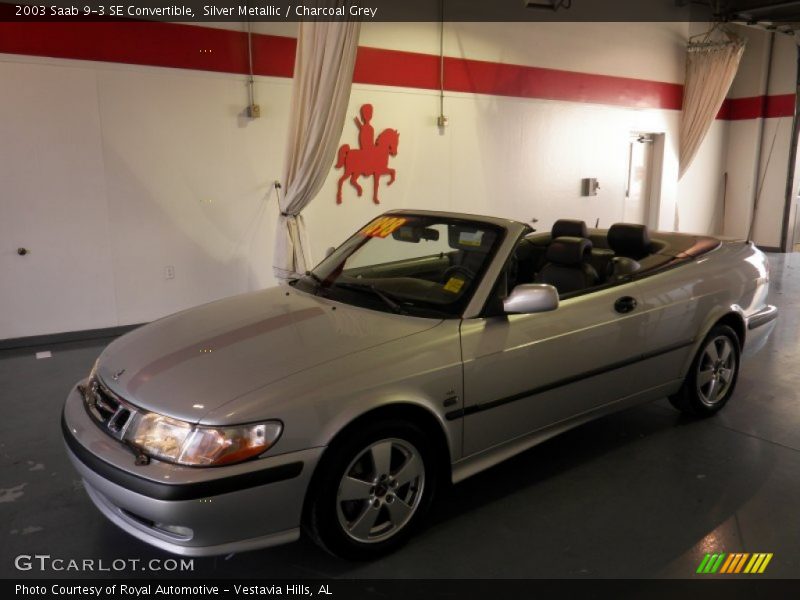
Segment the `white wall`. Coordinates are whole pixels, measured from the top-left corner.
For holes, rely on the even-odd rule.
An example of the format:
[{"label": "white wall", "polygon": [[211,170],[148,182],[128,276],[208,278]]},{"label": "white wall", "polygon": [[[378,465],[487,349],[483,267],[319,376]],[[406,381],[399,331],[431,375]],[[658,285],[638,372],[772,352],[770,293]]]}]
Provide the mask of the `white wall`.
[{"label": "white wall", "polygon": [[[280,177],[291,81],[283,79],[259,79],[257,90],[265,117],[251,122],[240,116],[246,98],[240,77],[180,70],[5,57],[0,63],[0,111],[15,118],[0,119],[0,240],[0,338],[145,322],[189,306],[272,284],[271,262],[276,210],[271,183]],[[175,279],[165,280],[165,266],[175,267]],[[29,247],[30,255],[19,257],[16,247]]]},{"label": "white wall", "polygon": [[717,120],[712,126],[690,167],[678,183],[678,212],[679,230],[687,232],[723,234],[725,216],[723,207],[725,188],[724,174],[726,165],[730,122]]},{"label": "white wall", "polygon": [[[25,65],[0,64],[0,171],[0,337],[73,329],[77,330],[117,323],[114,276],[110,247],[108,208],[97,94],[94,73],[87,69],[75,70],[49,66],[30,68]],[[32,252],[23,258],[17,255],[16,248],[27,248]]]},{"label": "white wall", "polygon": [[[635,111],[608,107],[463,94],[447,94],[446,109],[451,124],[442,136],[433,124],[437,106],[437,95],[410,91],[403,95],[369,86],[355,86],[350,111],[353,115],[362,102],[372,102],[376,109],[375,124],[397,128],[401,132],[400,151],[392,163],[398,172],[397,182],[390,188],[382,186],[382,204],[374,207],[367,196],[359,199],[346,183],[343,206],[334,205],[336,174],[329,178],[316,201],[307,210],[307,221],[317,250],[342,240],[350,231],[371,216],[392,208],[429,208],[489,214],[527,221],[536,216],[540,228],[548,228],[558,218],[568,216],[608,225],[622,219],[624,192],[627,174],[628,138],[631,131],[675,132],[678,115],[663,111]],[[596,197],[580,197],[580,184],[583,177],[599,177],[602,188]],[[667,186],[663,199],[671,227],[674,203],[674,186]],[[668,179],[675,180],[677,165],[673,154],[667,162]],[[346,124],[345,135],[353,139],[355,127]],[[419,116],[424,115],[428,126],[420,126]],[[331,229],[329,223],[343,224],[341,228]]]},{"label": "white wall", "polygon": [[[780,247],[789,163],[792,117],[730,121],[728,139],[729,147],[725,167],[729,177],[724,231],[726,235],[745,237],[749,232],[755,198],[759,195],[757,212],[752,230],[753,241],[763,246],[775,248]],[[775,34],[769,90],[766,87],[769,51],[769,32],[751,27],[737,27],[737,31],[748,40],[740,67],[729,94],[729,98],[745,98],[766,95],[795,94],[797,51],[795,38],[781,34]]]},{"label": "white wall", "polygon": [[[0,55],[0,112],[15,118],[0,120],[0,215],[0,339],[147,321],[198,303],[273,284],[271,269],[276,208],[271,182],[280,177],[292,81],[258,77],[257,96],[264,117],[252,122],[241,117],[246,100],[244,77],[215,73]],[[540,221],[539,228],[548,228],[558,217],[577,217],[606,226],[621,219],[630,132],[666,133],[660,226],[671,230],[679,197],[680,229],[707,232],[715,226],[726,126],[716,123],[690,174],[677,185],[677,111],[632,109],[574,103],[466,94],[447,94],[445,108],[451,124],[442,136],[435,125],[439,99],[436,92],[355,84],[348,113],[353,117],[362,103],[374,104],[376,132],[391,126],[401,132],[399,154],[391,161],[398,174],[394,187],[381,186],[382,205],[372,205],[368,183],[360,199],[346,183],[344,204],[335,205],[335,170],[305,214],[316,259],[373,216],[393,208],[450,209]],[[673,82],[681,81],[687,24],[561,24],[555,25],[448,24],[446,52],[450,55]],[[365,25],[361,44],[433,53],[439,49],[436,24]],[[597,197],[580,197],[580,178],[599,177],[602,187]],[[342,142],[356,143],[355,128],[348,117]],[[295,26],[258,24],[272,33],[286,33]],[[175,279],[165,280],[164,266],[175,266]],[[17,246],[31,247],[30,256],[17,257]]]}]

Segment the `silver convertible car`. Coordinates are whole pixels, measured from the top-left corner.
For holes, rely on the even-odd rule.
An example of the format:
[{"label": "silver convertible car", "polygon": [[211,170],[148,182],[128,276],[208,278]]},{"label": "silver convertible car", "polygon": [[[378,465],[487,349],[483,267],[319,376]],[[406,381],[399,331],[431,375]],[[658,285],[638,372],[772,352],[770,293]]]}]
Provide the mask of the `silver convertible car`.
[{"label": "silver convertible car", "polygon": [[77,384],[65,402],[62,422],[67,451],[93,502],[107,518],[133,536],[169,552],[192,556],[227,554],[294,541],[305,531],[331,553],[353,559],[374,557],[393,550],[409,538],[442,487],[468,477],[561,432],[601,415],[667,396],[677,409],[698,417],[712,416],[731,400],[743,352],[759,349],[775,325],[776,307],[766,304],[770,270],[765,256],[752,243],[676,233],[650,232],[642,225],[618,223],[606,230],[590,229],[580,220],[559,220],[549,232],[535,232],[526,224],[506,219],[426,211],[392,211],[367,224],[301,278],[279,286],[218,301],[164,318],[121,336],[104,350],[87,379]]}]

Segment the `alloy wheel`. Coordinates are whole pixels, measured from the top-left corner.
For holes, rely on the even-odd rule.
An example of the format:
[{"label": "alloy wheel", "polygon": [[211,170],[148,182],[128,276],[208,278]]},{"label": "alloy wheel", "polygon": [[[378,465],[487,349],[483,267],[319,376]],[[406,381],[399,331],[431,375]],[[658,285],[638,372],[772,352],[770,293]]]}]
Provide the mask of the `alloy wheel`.
[{"label": "alloy wheel", "polygon": [[361,543],[374,543],[390,539],[407,525],[419,507],[425,483],[425,466],[420,452],[408,441],[392,438],[377,441],[361,451],[346,469],[339,485],[336,499],[339,524],[348,536]]},{"label": "alloy wheel", "polygon": [[721,335],[710,340],[705,347],[698,363],[697,382],[697,392],[702,403],[710,407],[715,405],[725,397],[732,384],[737,366],[736,355],[734,351],[733,343],[727,336]]}]

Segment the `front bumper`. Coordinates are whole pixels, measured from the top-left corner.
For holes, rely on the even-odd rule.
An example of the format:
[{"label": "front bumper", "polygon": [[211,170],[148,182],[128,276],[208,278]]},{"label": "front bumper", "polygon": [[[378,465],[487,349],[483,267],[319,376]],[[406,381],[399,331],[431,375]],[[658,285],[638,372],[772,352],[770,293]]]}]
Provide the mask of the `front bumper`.
[{"label": "front bumper", "polygon": [[90,498],[107,518],[134,537],[172,553],[187,556],[206,556],[233,553],[282,544],[298,539],[303,500],[312,474],[323,449],[317,448],[275,456],[224,467],[208,468],[186,467],[153,460],[149,465],[137,466],[131,450],[104,432],[92,421],[84,407],[82,396],[76,387],[70,392],[64,407],[62,427],[69,458],[82,478]]}]

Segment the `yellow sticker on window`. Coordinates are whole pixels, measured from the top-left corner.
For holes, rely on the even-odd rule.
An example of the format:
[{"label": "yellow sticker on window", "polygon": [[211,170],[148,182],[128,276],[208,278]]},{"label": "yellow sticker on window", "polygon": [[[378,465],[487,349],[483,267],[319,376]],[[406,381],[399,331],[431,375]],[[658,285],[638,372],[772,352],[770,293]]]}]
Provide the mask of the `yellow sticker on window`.
[{"label": "yellow sticker on window", "polygon": [[361,234],[370,237],[385,238],[406,223],[407,219],[398,217],[381,217],[372,222],[362,229]]},{"label": "yellow sticker on window", "polygon": [[465,280],[457,277],[453,277],[448,280],[443,289],[449,292],[456,294],[460,292],[465,282]]}]

